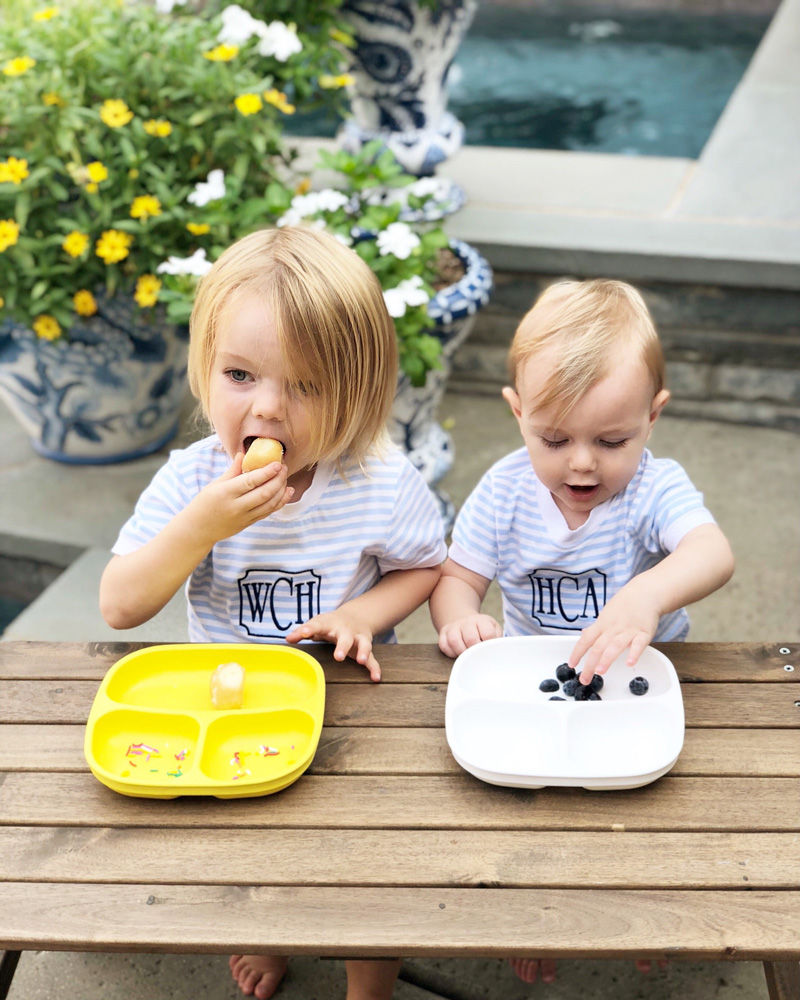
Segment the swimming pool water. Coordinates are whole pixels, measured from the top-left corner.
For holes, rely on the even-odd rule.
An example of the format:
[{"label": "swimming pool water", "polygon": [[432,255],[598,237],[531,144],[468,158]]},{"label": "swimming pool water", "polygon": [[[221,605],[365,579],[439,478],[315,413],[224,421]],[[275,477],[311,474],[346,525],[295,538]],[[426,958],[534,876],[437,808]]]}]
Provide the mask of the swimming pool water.
[{"label": "swimming pool water", "polygon": [[[697,157],[751,58],[770,20],[766,17],[673,15],[641,15],[606,18],[582,18],[488,6],[479,10],[452,66],[449,81],[449,109],[466,125],[466,144],[545,149],[584,150],[637,155]],[[295,135],[333,135],[339,122],[305,114],[289,125]]]}]

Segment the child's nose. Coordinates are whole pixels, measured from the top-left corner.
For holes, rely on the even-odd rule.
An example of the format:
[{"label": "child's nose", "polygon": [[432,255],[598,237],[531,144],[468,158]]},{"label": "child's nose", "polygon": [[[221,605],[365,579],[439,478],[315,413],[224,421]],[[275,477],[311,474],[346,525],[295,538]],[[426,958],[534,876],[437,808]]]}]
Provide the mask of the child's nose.
[{"label": "child's nose", "polygon": [[578,472],[595,470],[596,462],[594,451],[591,447],[575,444],[570,451],[570,470]]},{"label": "child's nose", "polygon": [[281,387],[265,380],[259,386],[253,397],[252,408],[253,415],[262,419],[283,419],[285,404],[285,396]]}]

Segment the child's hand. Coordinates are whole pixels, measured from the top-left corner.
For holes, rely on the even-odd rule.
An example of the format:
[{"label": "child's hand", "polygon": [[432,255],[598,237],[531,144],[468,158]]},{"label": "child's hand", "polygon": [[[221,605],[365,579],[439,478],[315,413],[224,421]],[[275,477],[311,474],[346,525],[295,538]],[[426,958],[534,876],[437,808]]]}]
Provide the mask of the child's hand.
[{"label": "child's hand", "polygon": [[594,673],[604,674],[620,653],[629,648],[626,664],[633,667],[655,634],[659,620],[659,613],[651,597],[633,581],[618,592],[604,607],[594,624],[583,630],[568,660],[568,665],[576,669],[583,657],[580,673],[580,682],[588,685]]},{"label": "child's hand", "polygon": [[242,473],[242,461],[245,456],[241,452],[236,455],[232,464],[224,474],[202,489],[186,509],[199,525],[202,532],[207,532],[212,545],[221,540],[232,536],[283,507],[294,496],[294,489],[286,484],[288,471],[285,465],[275,462],[263,468]]},{"label": "child's hand", "polygon": [[373,634],[363,621],[358,620],[355,616],[344,613],[340,607],[337,611],[318,615],[292,630],[286,637],[287,643],[295,643],[304,639],[325,640],[335,644],[334,659],[341,661],[348,656],[354,659],[368,670],[372,681],[378,682],[381,678],[380,667],[372,651]]},{"label": "child's hand", "polygon": [[502,637],[503,633],[502,627],[495,619],[488,615],[480,613],[474,613],[451,621],[443,626],[439,633],[439,648],[447,655],[454,658],[462,653],[469,647],[485,640]]}]

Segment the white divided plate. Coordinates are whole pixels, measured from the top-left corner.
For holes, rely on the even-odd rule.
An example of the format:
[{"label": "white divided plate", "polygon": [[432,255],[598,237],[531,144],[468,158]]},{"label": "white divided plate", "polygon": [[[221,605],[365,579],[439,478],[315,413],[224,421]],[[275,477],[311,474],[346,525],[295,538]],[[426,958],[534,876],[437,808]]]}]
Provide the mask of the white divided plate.
[{"label": "white divided plate", "polygon": [[[566,661],[577,639],[552,636],[524,636],[488,640],[469,648],[455,660],[448,685],[445,716],[447,741],[460,766],[486,782],[512,787],[581,786],[591,790],[635,788],[653,781],[671,769],[682,748],[684,736],[684,710],[679,680],[670,660],[654,648],[648,646],[633,669],[625,664],[626,650],[605,673],[600,701],[550,701],[555,692],[541,692],[538,687],[545,678],[555,678],[556,666]],[[649,691],[643,696],[633,695],[628,685],[636,675],[648,679]]]}]

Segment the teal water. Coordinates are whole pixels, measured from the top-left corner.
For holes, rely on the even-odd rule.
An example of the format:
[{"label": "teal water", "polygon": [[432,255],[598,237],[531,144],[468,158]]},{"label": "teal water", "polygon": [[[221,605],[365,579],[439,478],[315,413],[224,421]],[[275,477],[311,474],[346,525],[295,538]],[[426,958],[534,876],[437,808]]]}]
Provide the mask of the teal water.
[{"label": "teal water", "polygon": [[[769,23],[769,18],[736,16],[644,15],[604,18],[580,18],[488,6],[480,9],[450,71],[448,108],[465,124],[467,144],[543,149],[580,150],[639,155],[697,157],[750,60]],[[287,123],[294,134],[333,136],[339,122],[307,114]]]}]

